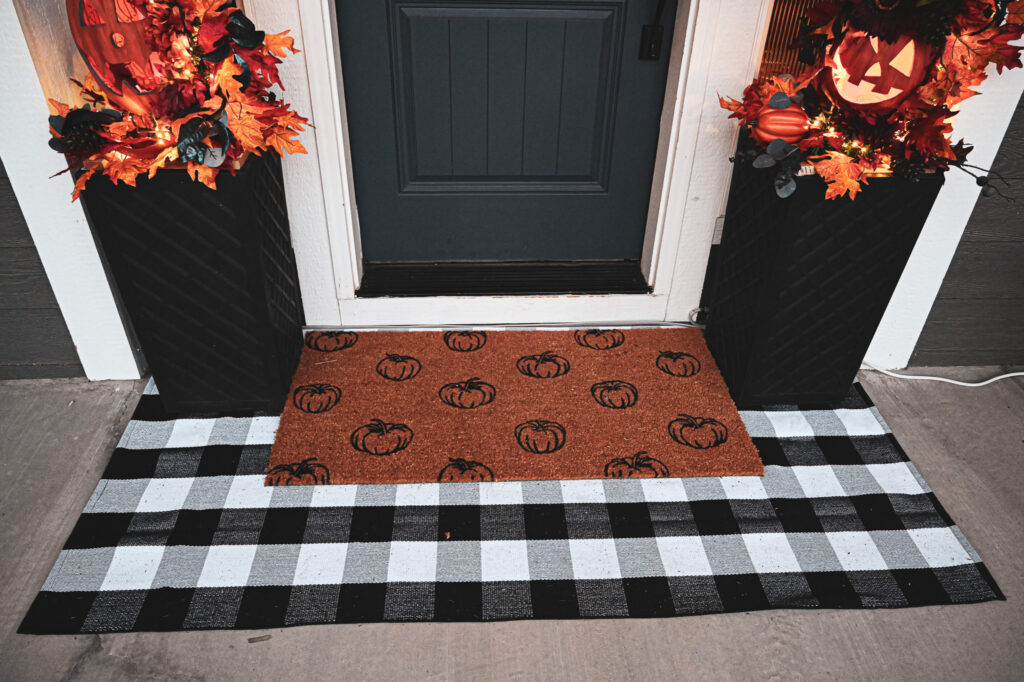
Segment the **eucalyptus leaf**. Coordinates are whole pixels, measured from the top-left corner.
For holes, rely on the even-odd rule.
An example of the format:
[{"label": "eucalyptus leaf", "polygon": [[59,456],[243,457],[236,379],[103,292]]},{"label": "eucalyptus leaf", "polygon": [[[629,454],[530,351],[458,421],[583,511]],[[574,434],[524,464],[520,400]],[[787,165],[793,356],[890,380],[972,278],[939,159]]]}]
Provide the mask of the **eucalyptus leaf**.
[{"label": "eucalyptus leaf", "polygon": [[766,148],[767,153],[775,159],[780,160],[784,159],[797,149],[796,147],[781,139],[782,138],[777,138],[769,143]]},{"label": "eucalyptus leaf", "polygon": [[788,181],[781,185],[776,184],[776,194],[781,198],[787,198],[795,192],[797,188],[797,184],[794,178],[789,178]]},{"label": "eucalyptus leaf", "polygon": [[769,100],[769,107],[777,109],[787,109],[792,103],[790,97],[783,92],[774,93]]},{"label": "eucalyptus leaf", "polygon": [[776,164],[776,160],[771,156],[767,154],[760,154],[753,162],[753,168],[770,168]]}]

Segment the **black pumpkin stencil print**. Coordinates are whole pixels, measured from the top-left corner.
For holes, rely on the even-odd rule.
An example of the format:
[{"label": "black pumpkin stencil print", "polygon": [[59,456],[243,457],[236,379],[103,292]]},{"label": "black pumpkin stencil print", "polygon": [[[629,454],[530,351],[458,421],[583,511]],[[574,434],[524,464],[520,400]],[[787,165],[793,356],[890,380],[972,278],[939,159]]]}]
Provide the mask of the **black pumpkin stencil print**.
[{"label": "black pumpkin stencil print", "polygon": [[398,423],[387,423],[374,418],[371,422],[355,429],[350,436],[350,444],[358,451],[377,456],[384,456],[393,454],[406,448],[412,442],[414,434],[411,428],[404,424]]},{"label": "black pumpkin stencil print", "polygon": [[479,462],[458,458],[449,458],[449,464],[442,468],[438,476],[438,482],[473,482],[494,481],[493,471],[485,465]]},{"label": "black pumpkin stencil print", "polygon": [[765,469],[699,329],[676,327],[614,327],[615,322],[593,322],[560,328],[468,327],[376,331],[368,329],[314,333],[305,342],[273,440],[269,460],[260,465],[267,485],[331,484],[484,483],[485,494],[499,481],[538,481],[635,479],[648,486],[675,477],[761,475]]},{"label": "black pumpkin stencil print", "polygon": [[608,350],[622,345],[625,340],[625,336],[622,331],[614,329],[582,329],[575,331],[574,338],[577,344],[584,347],[596,350]]},{"label": "black pumpkin stencil print", "polygon": [[341,389],[331,384],[325,383],[316,383],[299,386],[293,393],[293,403],[295,407],[304,412],[317,414],[329,411],[338,403],[342,395]]},{"label": "black pumpkin stencil print", "polygon": [[452,331],[446,332],[443,336],[444,343],[450,349],[457,352],[470,352],[478,350],[486,344],[487,336],[485,332],[479,331],[465,330],[467,331]]},{"label": "black pumpkin stencil print", "polygon": [[669,423],[668,430],[672,439],[681,444],[697,449],[708,449],[725,443],[728,437],[728,428],[721,422],[711,417],[696,417],[684,414],[680,414],[678,418]]},{"label": "black pumpkin stencil print", "polygon": [[608,462],[603,470],[606,478],[660,478],[669,476],[669,469],[664,463],[650,456],[643,450],[630,457],[624,457],[616,458]]},{"label": "black pumpkin stencil print", "polygon": [[461,382],[446,384],[439,389],[438,394],[441,401],[450,406],[463,409],[473,409],[490,403],[495,399],[496,391],[494,386],[475,377]]},{"label": "black pumpkin stencil print", "polygon": [[267,470],[267,485],[276,486],[283,485],[330,484],[330,474],[328,468],[318,462],[316,457],[311,457],[298,462],[278,465]]},{"label": "black pumpkin stencil print", "polygon": [[354,332],[338,331],[316,331],[308,333],[305,337],[304,343],[310,349],[322,352],[335,352],[349,348],[355,345],[358,340],[358,334]]},{"label": "black pumpkin stencil print", "polygon": [[409,380],[417,376],[422,368],[421,363],[414,357],[388,353],[377,365],[376,370],[377,374],[387,380],[397,382]]},{"label": "black pumpkin stencil print", "polygon": [[568,374],[571,365],[567,359],[550,351],[545,351],[539,354],[520,357],[516,362],[516,366],[519,372],[528,377],[544,379],[555,378]]},{"label": "black pumpkin stencil print", "polygon": [[520,424],[516,427],[514,433],[517,441],[522,448],[528,452],[535,454],[545,454],[557,451],[564,446],[566,439],[566,430],[560,423],[552,421],[538,419],[528,421]]},{"label": "black pumpkin stencil print", "polygon": [[685,352],[661,351],[655,363],[658,369],[667,374],[673,376],[687,378],[695,375],[700,372],[701,366],[700,361],[694,356]]},{"label": "black pumpkin stencil print", "polygon": [[628,382],[616,380],[595,383],[591,388],[591,393],[598,404],[611,409],[623,409],[634,406],[638,399],[638,392],[636,387]]}]

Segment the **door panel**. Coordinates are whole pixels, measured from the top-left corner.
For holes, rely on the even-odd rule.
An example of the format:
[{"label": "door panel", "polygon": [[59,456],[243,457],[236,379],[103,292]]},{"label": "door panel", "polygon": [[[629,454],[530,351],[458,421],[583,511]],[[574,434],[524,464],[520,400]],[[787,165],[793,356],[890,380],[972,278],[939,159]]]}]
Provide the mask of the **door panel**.
[{"label": "door panel", "polygon": [[605,191],[611,138],[608,112],[612,105],[614,70],[609,67],[618,47],[611,38],[622,31],[619,12],[582,10],[554,11],[411,8],[396,6],[397,35],[393,43],[393,63],[398,66],[395,80],[401,192],[468,192]]},{"label": "door panel", "polygon": [[[637,59],[642,25],[651,21],[656,0],[414,2],[403,0],[342,0],[337,9],[363,254],[365,261],[638,260],[642,246],[669,51],[667,41],[657,62]],[[663,19],[669,38],[676,4],[669,1]]]}]

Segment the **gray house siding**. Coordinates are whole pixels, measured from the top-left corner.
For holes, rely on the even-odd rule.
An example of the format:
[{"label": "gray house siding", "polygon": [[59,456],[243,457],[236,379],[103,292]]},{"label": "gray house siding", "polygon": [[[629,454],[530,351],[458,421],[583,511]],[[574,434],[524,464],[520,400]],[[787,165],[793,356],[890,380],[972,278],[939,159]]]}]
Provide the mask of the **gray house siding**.
[{"label": "gray house siding", "polygon": [[0,379],[72,377],[85,376],[77,354],[5,171],[0,162]]},{"label": "gray house siding", "polygon": [[1014,201],[1006,201],[997,197],[979,198],[911,360],[912,365],[1024,365],[1024,99],[1021,99],[992,169],[1010,180],[1010,187],[999,186]]}]

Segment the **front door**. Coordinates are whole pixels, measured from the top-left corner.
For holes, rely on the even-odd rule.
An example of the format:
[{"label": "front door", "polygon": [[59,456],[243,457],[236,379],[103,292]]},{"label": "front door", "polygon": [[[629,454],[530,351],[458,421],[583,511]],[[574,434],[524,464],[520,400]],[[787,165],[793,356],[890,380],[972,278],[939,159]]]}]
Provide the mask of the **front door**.
[{"label": "front door", "polygon": [[[477,267],[466,276],[484,278],[483,263],[639,263],[644,236],[675,9],[674,0],[488,1],[339,0],[337,12],[353,168],[364,264],[368,278],[377,264],[458,263]],[[643,26],[655,23],[660,4],[664,39],[656,58],[640,59]]]}]

